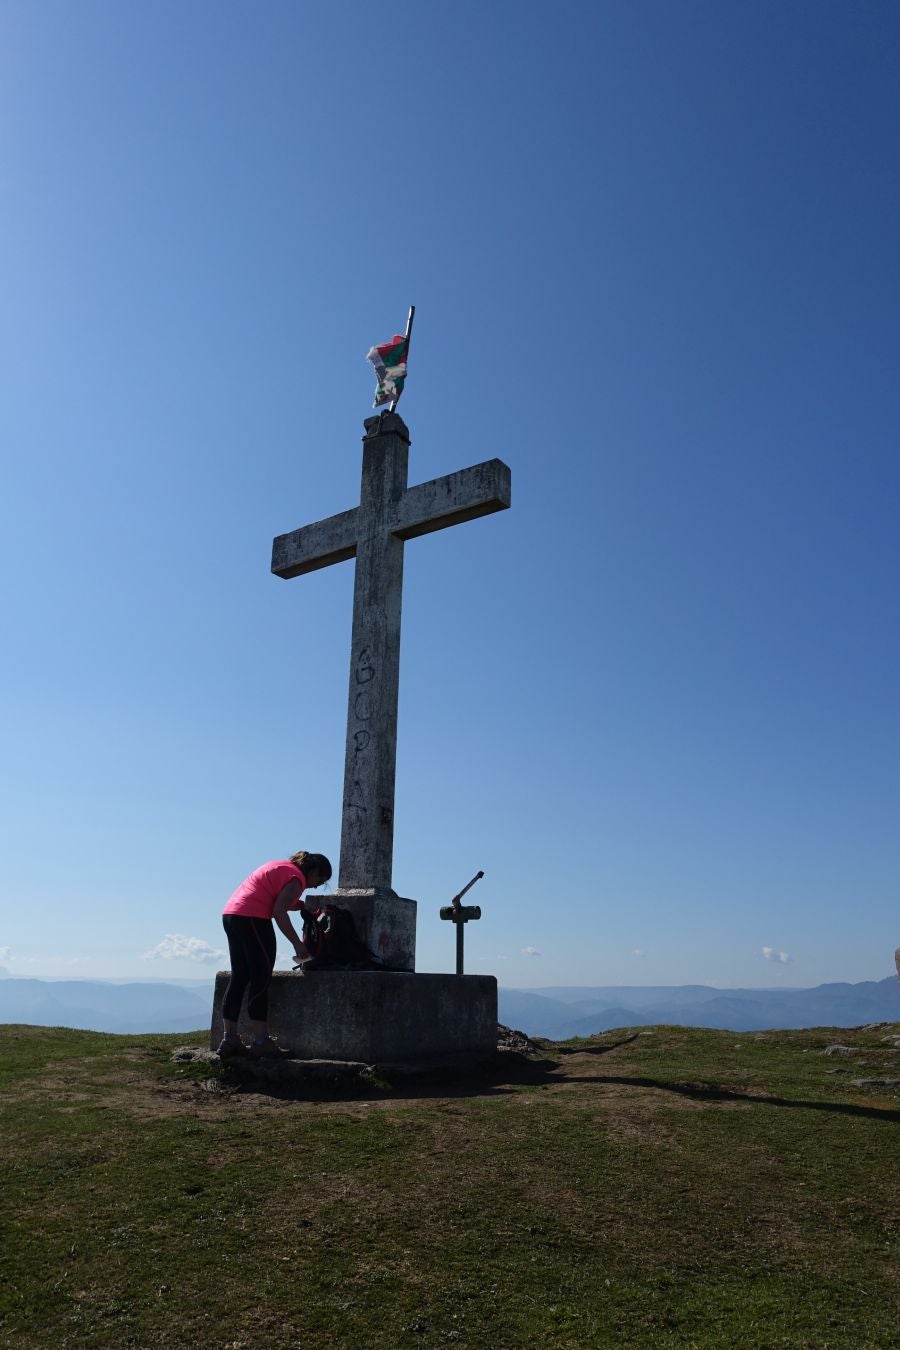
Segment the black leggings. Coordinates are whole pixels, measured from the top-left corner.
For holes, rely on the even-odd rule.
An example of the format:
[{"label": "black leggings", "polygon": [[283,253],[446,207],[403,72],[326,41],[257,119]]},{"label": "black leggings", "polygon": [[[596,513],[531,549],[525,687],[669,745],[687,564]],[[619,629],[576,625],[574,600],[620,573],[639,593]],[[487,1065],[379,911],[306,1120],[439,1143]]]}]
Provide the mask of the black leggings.
[{"label": "black leggings", "polygon": [[268,1020],[268,997],[276,955],[276,936],[271,920],[231,914],[224,914],[223,923],[229,945],[231,976],[223,1001],[223,1017],[231,1022],[238,1020],[244,993],[248,986],[247,1012],[250,1020],[264,1022]]}]

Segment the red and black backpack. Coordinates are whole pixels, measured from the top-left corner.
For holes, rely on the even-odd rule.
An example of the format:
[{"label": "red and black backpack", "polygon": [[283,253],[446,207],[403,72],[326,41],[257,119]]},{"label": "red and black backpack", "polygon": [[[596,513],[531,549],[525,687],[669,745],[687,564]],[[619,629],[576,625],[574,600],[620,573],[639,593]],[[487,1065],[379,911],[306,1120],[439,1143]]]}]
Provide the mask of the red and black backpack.
[{"label": "red and black backpack", "polygon": [[349,910],[336,905],[323,905],[317,908],[303,907],[303,942],[317,966],[338,967],[349,969],[377,969],[381,964],[358,935],[353,916]]}]

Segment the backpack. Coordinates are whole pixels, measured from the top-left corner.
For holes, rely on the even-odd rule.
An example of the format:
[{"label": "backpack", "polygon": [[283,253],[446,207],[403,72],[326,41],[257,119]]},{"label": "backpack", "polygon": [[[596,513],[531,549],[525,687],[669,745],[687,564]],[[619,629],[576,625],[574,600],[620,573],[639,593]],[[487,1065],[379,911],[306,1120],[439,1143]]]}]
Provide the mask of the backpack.
[{"label": "backpack", "polygon": [[377,969],[381,964],[358,935],[353,916],[349,910],[335,905],[324,905],[316,909],[305,908],[303,912],[303,943],[311,953],[312,961],[306,963],[307,967],[329,967],[349,969]]}]

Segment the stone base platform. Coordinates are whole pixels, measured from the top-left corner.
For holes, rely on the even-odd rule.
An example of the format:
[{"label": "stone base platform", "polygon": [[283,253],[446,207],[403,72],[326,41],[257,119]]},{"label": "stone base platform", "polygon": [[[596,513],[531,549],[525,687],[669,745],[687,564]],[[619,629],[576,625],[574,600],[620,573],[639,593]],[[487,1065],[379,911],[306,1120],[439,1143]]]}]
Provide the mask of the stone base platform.
[{"label": "stone base platform", "polygon": [[[272,1035],[299,1058],[355,1061],[389,1064],[423,1064],[456,1055],[491,1055],[497,1046],[497,983],[494,976],[437,974],[387,971],[338,971],[325,969],[307,973],[275,972],[270,990],[269,1028]],[[222,1037],[222,1002],[230,973],[219,972],[216,978],[210,1044],[215,1049]],[[251,1030],[244,1006],[238,1025],[243,1035],[250,1037]]]}]

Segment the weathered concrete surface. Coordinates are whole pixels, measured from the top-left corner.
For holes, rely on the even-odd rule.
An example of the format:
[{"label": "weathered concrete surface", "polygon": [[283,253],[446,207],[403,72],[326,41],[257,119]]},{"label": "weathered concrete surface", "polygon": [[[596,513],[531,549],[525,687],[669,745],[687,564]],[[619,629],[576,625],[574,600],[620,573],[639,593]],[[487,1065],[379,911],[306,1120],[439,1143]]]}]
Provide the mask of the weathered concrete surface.
[{"label": "weathered concrete surface", "polygon": [[391,890],[392,867],[402,591],[404,542],[389,531],[392,514],[407,485],[409,435],[400,417],[390,414],[367,420],[363,448],[351,646],[339,878],[340,890]]},{"label": "weathered concrete surface", "polygon": [[507,465],[496,458],[408,489],[397,503],[390,528],[404,541],[509,507],[511,499],[511,474]]},{"label": "weathered concrete surface", "polygon": [[346,890],[339,888],[334,892],[329,892],[322,900],[347,908],[353,915],[357,933],[387,970],[412,972],[415,968],[416,924],[417,904],[414,900],[398,896],[393,891],[379,890]]},{"label": "weathered concrete surface", "polygon": [[285,579],[301,575],[352,558],[356,554],[358,525],[358,508],[351,509],[274,539],[271,571]]},{"label": "weathered concrete surface", "polygon": [[[284,1046],[289,1047],[298,1058],[360,1061],[367,1063],[421,1064],[460,1054],[493,1054],[497,1043],[497,982],[493,976],[333,971],[321,970],[302,975],[291,972],[276,972],[270,992],[270,1032]],[[229,972],[217,973],[210,1040],[213,1049],[220,1043],[223,1029],[221,1007]],[[239,1028],[247,1037],[252,1033],[243,1008]]]},{"label": "weathered concrete surface", "polygon": [[366,419],[359,507],[275,538],[271,570],[282,578],[292,577],[356,556],[356,565],[339,876],[340,891],[391,895],[400,635],[404,540],[509,507],[512,480],[508,467],[496,458],[408,489],[409,431],[399,415],[387,412]]}]

